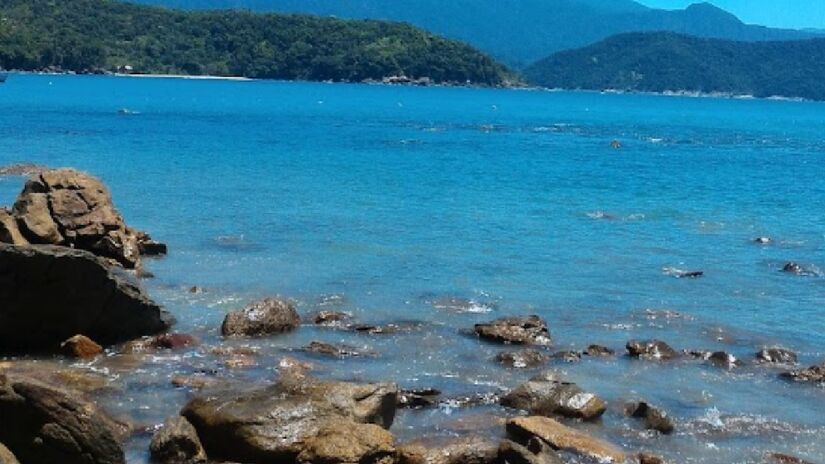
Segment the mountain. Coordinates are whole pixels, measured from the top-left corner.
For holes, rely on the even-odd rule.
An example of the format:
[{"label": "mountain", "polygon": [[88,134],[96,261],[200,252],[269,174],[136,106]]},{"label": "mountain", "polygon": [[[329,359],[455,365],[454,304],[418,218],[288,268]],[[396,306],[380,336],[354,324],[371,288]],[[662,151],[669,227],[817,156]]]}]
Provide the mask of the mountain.
[{"label": "mountain", "polygon": [[619,33],[650,31],[669,31],[705,37],[747,41],[778,40],[792,40],[814,37],[810,32],[775,29],[744,24],[734,16],[707,3],[694,5],[682,10],[652,9],[630,0],[374,0],[131,0],[151,4],[193,9],[241,8],[259,11],[306,13],[347,18],[364,18],[403,21],[445,36],[465,41],[513,66],[522,67],[557,51],[582,47]]},{"label": "mountain", "polygon": [[356,81],[402,75],[412,78],[428,78],[438,83],[447,82],[499,85],[511,77],[505,68],[466,44],[441,38],[406,24],[375,21],[349,21],[300,15],[258,14],[243,12],[187,12],[101,0],[0,0],[0,68],[30,70],[49,68],[78,71],[109,70],[128,65],[141,73],[203,74],[283,79]]},{"label": "mountain", "polygon": [[551,88],[663,92],[668,91],[684,91],[708,93],[722,93],[762,97],[783,96],[825,101],[825,39],[771,42],[746,42],[699,38],[670,33],[658,32],[621,34],[581,49],[559,52],[527,69],[524,74],[534,83]]}]

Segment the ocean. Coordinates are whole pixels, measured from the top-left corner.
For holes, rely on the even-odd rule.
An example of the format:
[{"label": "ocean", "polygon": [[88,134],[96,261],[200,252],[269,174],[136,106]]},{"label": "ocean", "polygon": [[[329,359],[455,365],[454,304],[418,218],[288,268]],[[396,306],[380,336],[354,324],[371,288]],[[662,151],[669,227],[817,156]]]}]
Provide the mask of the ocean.
[{"label": "ocean", "polygon": [[[825,361],[825,173],[825,103],[463,88],[424,88],[335,84],[74,76],[12,75],[0,89],[0,165],[25,162],[85,170],[104,179],[127,223],[170,245],[169,256],[146,263],[152,275],[141,284],[179,320],[174,330],[198,336],[201,346],[131,361],[113,349],[106,357],[74,366],[106,376],[110,385],[97,399],[113,415],[146,428],[128,441],[128,462],[147,463],[149,430],[177,411],[193,393],[170,385],[173,376],[201,373],[263,385],[276,379],[278,361],[286,355],[314,363],[318,377],[397,382],[404,388],[438,388],[445,397],[489,397],[524,382],[538,370],[504,368],[491,359],[505,347],[482,342],[470,334],[473,324],[504,316],[538,314],[548,321],[556,350],[580,350],[597,343],[617,350],[615,357],[549,362],[546,367],[607,400],[610,409],[599,423],[575,425],[631,451],[650,450],[680,463],[761,463],[768,452],[790,453],[816,463],[825,461],[825,389],[779,380],[780,369],[751,365],[757,349],[778,344],[799,352],[802,367]],[[225,313],[274,294],[294,300],[302,316],[325,308],[349,312],[358,323],[400,325],[400,333],[371,335],[305,325],[293,333],[261,339],[222,341],[219,331]],[[490,403],[467,408],[447,401],[436,408],[399,412],[392,432],[402,441],[468,434],[502,435],[497,418],[518,414]],[[678,350],[726,350],[748,365],[727,371],[700,361],[646,362],[623,356],[628,339],[662,339]],[[665,409],[677,423],[671,436],[651,434],[621,412],[625,401],[642,398]],[[338,360],[313,356],[300,349],[313,340],[352,345],[373,355]],[[254,367],[233,370],[209,349],[223,343],[256,347]],[[24,182],[23,177],[0,178],[0,204],[12,205]],[[810,271],[804,277],[780,272],[790,260]],[[675,278],[674,270],[705,271],[700,279]],[[753,243],[759,235],[774,239],[768,246]]]}]

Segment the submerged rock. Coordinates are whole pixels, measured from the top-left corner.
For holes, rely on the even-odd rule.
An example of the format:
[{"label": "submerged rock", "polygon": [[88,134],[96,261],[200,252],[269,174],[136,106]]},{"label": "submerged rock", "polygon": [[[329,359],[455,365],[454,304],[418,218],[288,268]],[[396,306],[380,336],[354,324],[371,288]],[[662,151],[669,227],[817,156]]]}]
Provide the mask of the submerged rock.
[{"label": "submerged rock", "polygon": [[753,239],[753,242],[756,244],[763,245],[767,245],[772,243],[774,241],[769,237],[765,236],[761,236]]},{"label": "submerged rock", "polygon": [[39,382],[35,380],[10,374],[0,374],[0,441],[13,450],[18,459],[25,463],[100,464],[125,464],[124,452],[121,446],[121,431],[117,424],[100,412],[94,404],[82,399],[75,393]]},{"label": "submerged rock", "polygon": [[317,313],[313,318],[314,324],[319,325],[341,325],[352,317],[348,313],[337,311],[329,311],[325,310]]},{"label": "submerged rock", "polygon": [[804,268],[800,265],[794,262],[788,262],[783,266],[782,271],[788,273],[799,275],[805,274]]},{"label": "submerged rock", "polygon": [[622,451],[610,444],[566,426],[548,417],[531,416],[515,418],[508,421],[506,428],[509,435],[517,442],[523,444],[527,443],[532,439],[538,439],[546,443],[555,450],[563,449],[607,463],[623,463],[627,457]]},{"label": "submerged rock", "polygon": [[99,258],[86,251],[52,246],[32,246],[22,247],[0,244],[0,351],[14,351],[33,350],[56,351],[62,342],[77,334],[83,334],[100,343],[112,344],[164,331],[175,321],[166,311],[152,301],[135,285]]},{"label": "submerged rock", "polygon": [[641,401],[627,404],[625,410],[626,414],[631,417],[639,418],[644,420],[646,429],[658,431],[663,434],[670,434],[674,431],[675,427],[674,423],[669,417],[666,412],[652,406],[645,402]]},{"label": "submerged rock", "polygon": [[678,353],[671,347],[664,342],[659,340],[653,340],[641,341],[631,340],[625,345],[630,356],[644,359],[669,360],[678,357]]},{"label": "submerged rock", "polygon": [[375,354],[371,352],[366,352],[352,346],[343,344],[337,345],[327,343],[318,341],[312,341],[309,345],[304,348],[304,351],[321,355],[338,358],[357,357],[368,355],[371,356]]},{"label": "submerged rock", "polygon": [[419,409],[427,407],[431,407],[437,405],[441,392],[435,389],[419,389],[417,390],[401,390],[399,393],[397,406],[400,408]]},{"label": "submerged rock", "polygon": [[166,420],[162,427],[155,433],[151,441],[150,450],[153,461],[165,464],[191,464],[205,462],[206,458],[205,452],[195,429],[184,417],[176,416]]},{"label": "submerged rock", "polygon": [[523,350],[504,352],[499,353],[495,358],[496,361],[508,367],[515,368],[532,368],[540,366],[546,362],[548,358],[546,354],[536,350],[524,349]]},{"label": "submerged rock", "polygon": [[581,360],[582,354],[581,352],[569,350],[564,351],[560,351],[553,354],[552,357],[553,359],[569,363],[577,362]]},{"label": "submerged rock", "polygon": [[500,403],[504,406],[523,410],[533,415],[556,415],[587,420],[592,420],[601,416],[606,411],[606,403],[594,394],[586,392],[573,383],[560,381],[552,372],[535,377],[502,397]]},{"label": "submerged rock", "polygon": [[199,342],[197,338],[191,335],[182,333],[169,333],[163,334],[151,338],[148,342],[150,347],[157,349],[162,349],[175,350],[193,346],[196,346]]},{"label": "submerged rock", "polygon": [[474,329],[476,334],[481,338],[496,342],[512,344],[537,345],[549,345],[551,342],[550,334],[546,322],[538,316],[533,315],[524,317],[508,317],[497,319],[488,323],[476,324]]},{"label": "submerged rock", "polygon": [[741,366],[742,363],[733,355],[722,351],[712,352],[707,358],[707,360],[712,366],[728,369],[732,369]]},{"label": "submerged rock", "polygon": [[103,353],[103,347],[84,335],[76,335],[62,342],[60,347],[63,354],[70,357],[85,359],[93,358],[102,353]]},{"label": "submerged rock", "polygon": [[798,382],[825,383],[825,363],[812,366],[808,368],[792,371],[781,374],[781,377]]},{"label": "submerged rock", "polygon": [[599,345],[592,344],[585,350],[584,354],[588,356],[595,357],[607,357],[615,355],[615,350]]},{"label": "submerged rock", "polygon": [[764,348],[755,354],[757,361],[762,363],[794,365],[799,361],[796,353],[790,350],[780,347],[772,347],[768,348]]},{"label": "submerged rock", "polygon": [[292,304],[280,299],[269,298],[253,303],[242,310],[227,314],[222,325],[221,331],[224,336],[262,336],[286,332],[296,329],[300,324],[300,317]]}]

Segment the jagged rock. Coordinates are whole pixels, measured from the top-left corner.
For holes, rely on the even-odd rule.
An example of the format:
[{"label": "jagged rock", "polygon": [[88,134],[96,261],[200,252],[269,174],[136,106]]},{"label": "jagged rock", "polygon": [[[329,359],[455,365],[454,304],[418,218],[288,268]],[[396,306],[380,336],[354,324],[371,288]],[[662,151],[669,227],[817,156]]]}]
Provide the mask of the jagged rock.
[{"label": "jagged rock", "polygon": [[732,369],[741,365],[741,363],[736,357],[731,354],[722,351],[718,351],[710,354],[710,355],[707,359],[709,363],[716,367],[728,369]]},{"label": "jagged rock", "polygon": [[319,325],[340,325],[345,321],[349,320],[351,316],[346,313],[338,311],[329,311],[326,310],[318,312],[313,319],[314,324]]},{"label": "jagged rock", "polygon": [[797,353],[787,349],[779,347],[771,347],[769,348],[764,348],[757,353],[756,356],[757,361],[762,363],[796,365],[798,361]]},{"label": "jagged rock", "polygon": [[112,344],[163,331],[169,328],[175,319],[153,302],[136,286],[114,268],[108,267],[103,260],[86,251],[54,246],[32,246],[22,247],[0,244],[0,351],[14,351],[33,350],[56,351],[64,340],[77,334],[83,334],[102,344]]},{"label": "jagged rock", "polygon": [[520,417],[509,420],[506,427],[508,434],[518,443],[524,444],[535,438],[543,441],[556,450],[562,449],[571,451],[581,455],[590,457],[600,462],[615,463],[623,463],[627,457],[622,451],[611,445],[596,438],[566,426],[548,417],[533,416],[531,417]]},{"label": "jagged rock", "polygon": [[70,169],[59,169],[40,172],[29,179],[14,205],[12,214],[23,237],[32,244],[61,245],[89,251],[98,256],[113,260],[128,268],[138,268],[140,264],[141,244],[151,251],[159,245],[144,235],[128,227],[113,205],[109,191],[101,181],[93,176]]},{"label": "jagged rock", "polygon": [[788,273],[799,275],[806,273],[803,267],[797,263],[793,262],[787,262],[783,267],[782,271]]},{"label": "jagged rock", "polygon": [[409,444],[400,448],[398,464],[498,464],[498,444],[487,439],[475,436],[450,440],[446,442],[438,442],[430,444]]},{"label": "jagged rock", "polygon": [[628,352],[631,357],[636,357],[645,359],[668,360],[678,357],[678,353],[663,341],[655,340],[640,341],[632,340],[627,343],[626,347]]},{"label": "jagged rock", "polygon": [[806,368],[792,371],[781,374],[782,377],[791,380],[799,382],[821,383],[825,383],[825,363],[824,363]]},{"label": "jagged rock", "polygon": [[531,368],[540,366],[546,362],[548,358],[546,354],[536,350],[524,349],[523,350],[504,352],[499,353],[494,360],[508,367],[517,368]]},{"label": "jagged rock", "polygon": [[550,334],[546,322],[538,316],[533,315],[524,317],[508,317],[497,319],[488,323],[476,324],[474,329],[476,334],[481,338],[496,342],[512,344],[541,345],[549,345],[551,342]]},{"label": "jagged rock", "polygon": [[76,335],[64,341],[61,345],[61,350],[64,355],[71,357],[85,359],[93,358],[103,352],[103,347],[84,335]]},{"label": "jagged rock", "polygon": [[80,398],[77,394],[30,379],[9,374],[0,374],[0,441],[13,450],[20,461],[26,463],[99,464],[120,464],[126,462],[121,444],[122,432],[116,424],[100,412],[95,405]]},{"label": "jagged rock", "polygon": [[525,446],[509,440],[502,441],[499,447],[498,454],[499,462],[510,464],[563,464],[563,462],[553,449],[543,441],[536,439],[531,439]]},{"label": "jagged rock", "polygon": [[628,416],[643,419],[645,422],[645,427],[650,430],[656,430],[663,434],[670,434],[674,431],[675,427],[674,423],[669,417],[666,412],[652,406],[645,402],[634,402],[626,405],[625,411]]},{"label": "jagged rock", "polygon": [[397,387],[391,384],[358,384],[342,382],[321,382],[302,375],[286,375],[279,383],[266,388],[249,391],[228,390],[194,398],[186,405],[181,413],[194,425],[210,459],[220,459],[247,463],[294,462],[302,452],[307,441],[321,432],[329,420],[341,418],[364,424],[370,423],[386,428],[392,424],[396,409]]},{"label": "jagged rock", "polygon": [[12,215],[10,211],[4,208],[0,208],[0,242],[7,243],[13,245],[26,245],[29,243],[21,233],[17,225],[16,219]]},{"label": "jagged rock", "polygon": [[281,333],[293,330],[300,325],[300,317],[292,304],[280,299],[268,298],[252,304],[240,311],[229,313],[225,318],[221,328],[223,336],[261,336]]},{"label": "jagged rock", "polygon": [[169,333],[156,336],[148,340],[148,345],[153,348],[158,349],[164,349],[175,350],[197,345],[199,343],[197,338],[189,334],[177,333]]},{"label": "jagged rock", "polygon": [[397,453],[394,444],[394,439],[391,433],[379,426],[372,424],[358,423],[350,419],[341,417],[329,418],[316,433],[307,439],[297,457],[296,464],[395,464]]},{"label": "jagged rock", "polygon": [[419,389],[417,390],[403,390],[399,391],[398,400],[398,407],[400,408],[419,409],[436,405],[441,394],[440,390],[432,389]]},{"label": "jagged rock", "polygon": [[585,355],[593,357],[604,357],[613,356],[615,353],[615,351],[609,348],[599,345],[594,344],[589,346],[584,353]]},{"label": "jagged rock", "polygon": [[356,357],[363,356],[367,354],[373,354],[361,351],[357,348],[347,345],[335,345],[318,341],[312,341],[304,350],[310,353],[315,353],[321,355],[339,358]]},{"label": "jagged rock", "polygon": [[551,356],[553,359],[569,363],[579,362],[582,356],[581,352],[569,350],[561,351],[555,353]]},{"label": "jagged rock", "polygon": [[155,433],[151,441],[150,448],[152,459],[158,463],[169,464],[191,464],[205,462],[206,458],[205,452],[195,429],[184,417],[176,416],[166,420],[162,427]]},{"label": "jagged rock", "polygon": [[587,420],[592,420],[601,416],[606,411],[606,403],[595,395],[584,391],[573,383],[560,381],[552,372],[535,377],[502,397],[500,403],[504,406],[523,410],[535,415],[556,415]]},{"label": "jagged rock", "polygon": [[0,464],[20,464],[16,457],[6,446],[0,443]]}]

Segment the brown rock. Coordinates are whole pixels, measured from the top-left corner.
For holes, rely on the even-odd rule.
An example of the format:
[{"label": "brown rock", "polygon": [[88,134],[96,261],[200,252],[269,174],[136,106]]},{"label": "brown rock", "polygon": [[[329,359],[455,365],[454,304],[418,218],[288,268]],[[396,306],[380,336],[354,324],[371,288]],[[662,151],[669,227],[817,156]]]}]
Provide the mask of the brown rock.
[{"label": "brown rock", "polygon": [[289,303],[283,300],[269,298],[252,304],[240,311],[228,313],[222,325],[222,334],[226,336],[261,336],[281,333],[293,330],[300,325],[300,317],[294,307]]},{"label": "brown rock", "polygon": [[197,375],[193,376],[176,376],[172,378],[171,383],[175,386],[181,388],[189,388],[194,390],[198,390],[215,385],[217,383],[217,379],[208,377],[201,375]]},{"label": "brown rock", "polygon": [[627,343],[626,347],[630,356],[646,359],[663,360],[669,360],[677,357],[678,353],[672,348],[664,342],[657,340],[638,341],[632,340]]},{"label": "brown rock", "polygon": [[774,452],[773,453],[769,453],[766,457],[769,462],[775,464],[814,464],[810,462],[797,457],[786,454]]},{"label": "brown rock", "polygon": [[474,329],[476,334],[481,338],[495,342],[513,344],[545,345],[549,345],[551,342],[550,334],[545,321],[537,316],[533,315],[524,317],[507,317],[498,319],[488,323],[476,324]]},{"label": "brown rock", "polygon": [[507,422],[507,432],[518,443],[525,443],[534,438],[540,439],[556,450],[562,449],[569,450],[584,456],[588,456],[601,462],[622,463],[626,460],[625,454],[614,446],[564,425],[550,418],[534,416],[532,417],[521,417],[512,419]]},{"label": "brown rock", "polygon": [[257,366],[257,361],[254,357],[247,355],[240,354],[230,355],[224,362],[224,364],[227,368],[234,369],[243,369],[252,368]]},{"label": "brown rock", "polygon": [[544,442],[536,439],[528,440],[527,447],[509,440],[502,441],[499,447],[498,454],[499,461],[508,464],[563,464],[563,462],[556,452]]},{"label": "brown rock", "polygon": [[4,208],[0,208],[0,242],[7,243],[13,245],[26,245],[29,243],[21,233],[17,225],[16,219],[12,216],[11,212]]},{"label": "brown rock", "polygon": [[793,365],[797,364],[798,360],[797,354],[790,350],[780,347],[770,347],[768,348],[764,348],[755,355],[758,362],[772,364],[782,364]]},{"label": "brown rock", "polygon": [[658,431],[663,434],[671,434],[675,428],[673,421],[669,417],[666,412],[652,406],[645,402],[634,402],[628,404],[625,409],[627,415],[632,417],[644,419],[646,429]]},{"label": "brown rock", "polygon": [[361,351],[357,348],[347,345],[335,345],[318,341],[313,341],[303,350],[310,353],[314,353],[326,356],[339,358],[356,357],[363,356],[366,354],[373,354],[371,353],[366,353]]},{"label": "brown rock", "polygon": [[313,322],[318,325],[339,325],[350,318],[350,315],[346,313],[338,311],[330,311],[324,310],[316,314],[313,319]]},{"label": "brown rock", "polygon": [[613,356],[615,353],[615,351],[609,348],[599,345],[594,344],[589,346],[584,353],[585,355],[595,357],[604,357]]},{"label": "brown rock", "polygon": [[559,380],[551,372],[536,377],[518,387],[503,397],[500,402],[504,406],[523,410],[535,415],[556,415],[587,420],[593,420],[598,418],[606,411],[606,403],[595,395],[584,391],[575,384]]},{"label": "brown rock", "polygon": [[816,383],[820,384],[825,383],[825,363],[824,363],[807,368],[788,372],[781,374],[781,377],[794,381]]},{"label": "brown rock", "polygon": [[400,408],[419,409],[437,405],[441,392],[435,389],[419,389],[417,390],[399,390],[397,406]]},{"label": "brown rock", "polygon": [[166,420],[162,427],[154,434],[150,446],[151,455],[153,460],[159,463],[170,464],[192,464],[206,461],[206,454],[195,429],[184,417],[176,416]]},{"label": "brown rock", "polygon": [[643,453],[638,453],[638,458],[639,464],[668,464],[662,457],[649,453]]},{"label": "brown rock", "polygon": [[103,348],[98,344],[89,338],[83,335],[76,335],[64,341],[61,345],[61,350],[64,355],[71,357],[85,359],[93,358],[103,352]]},{"label": "brown rock", "polygon": [[433,443],[418,443],[408,444],[399,448],[399,464],[498,464],[498,444],[487,439],[475,436],[470,436],[446,441],[437,441]]},{"label": "brown rock", "polygon": [[176,333],[169,333],[167,334],[163,334],[152,338],[149,342],[150,346],[157,349],[164,349],[175,350],[197,345],[199,340],[193,336],[188,334]]},{"label": "brown rock", "polygon": [[532,368],[540,366],[546,362],[548,358],[546,354],[536,350],[526,349],[521,350],[505,352],[500,353],[496,356],[495,360],[505,366],[513,368]]},{"label": "brown rock", "polygon": [[12,452],[4,445],[0,442],[0,464],[20,464],[19,462]]},{"label": "brown rock", "polygon": [[336,417],[328,420],[320,426],[317,432],[306,440],[296,460],[297,464],[395,464],[396,453],[393,435],[378,425],[358,423],[344,417]]}]

